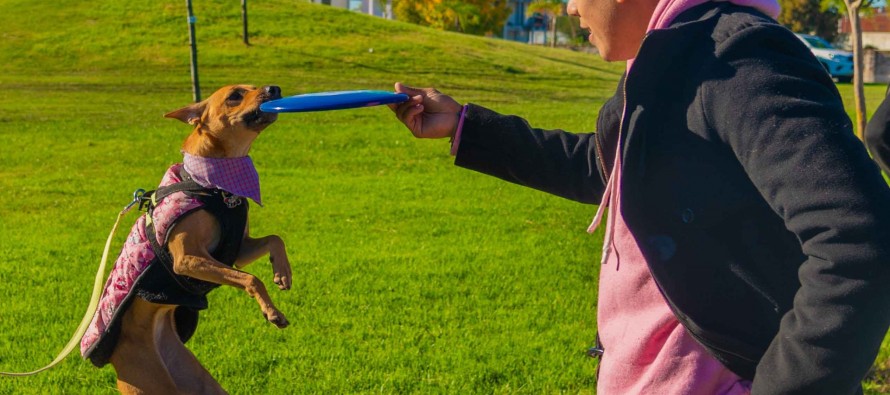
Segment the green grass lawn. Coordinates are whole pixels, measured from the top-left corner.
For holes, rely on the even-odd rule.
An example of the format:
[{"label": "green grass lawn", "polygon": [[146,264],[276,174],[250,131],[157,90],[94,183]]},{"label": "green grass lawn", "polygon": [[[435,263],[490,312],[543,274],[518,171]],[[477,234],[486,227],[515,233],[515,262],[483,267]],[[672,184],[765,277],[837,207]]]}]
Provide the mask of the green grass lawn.
[{"label": "green grass lawn", "polygon": [[[296,275],[293,290],[272,295],[292,325],[282,331],[265,322],[255,302],[239,291],[223,287],[210,294],[210,307],[189,347],[232,394],[347,393],[593,393],[596,362],[583,355],[595,333],[597,263],[602,236],[584,233],[596,207],[575,203],[454,167],[445,141],[417,141],[383,107],[343,111],[284,115],[256,141],[252,154],[262,177],[264,208],[253,206],[250,224],[255,235],[275,233],[285,238]],[[180,160],[179,147],[190,128],[161,115],[191,101],[186,16],[182,2],[42,2],[2,0],[0,51],[0,284],[0,371],[26,371],[48,363],[67,340],[83,313],[105,238],[116,215],[136,188],[153,188],[168,165]],[[520,114],[541,127],[593,132],[597,109],[612,92],[624,65],[608,64],[591,55],[435,31],[297,1],[250,2],[251,47],[241,44],[239,5],[195,1],[203,95],[229,83],[280,84],[285,95],[337,89],[390,89],[395,80],[420,86],[434,85],[462,102],[474,101],[504,113]],[[0,378],[0,394],[82,394],[115,393],[111,366],[98,370],[74,355],[53,370],[28,378]],[[270,284],[270,266],[260,261],[248,269]],[[884,86],[867,87],[871,111],[882,98]],[[131,214],[116,239],[118,248],[136,214]],[[883,345],[882,362],[890,358],[890,339]],[[851,97],[849,85],[840,85],[842,93]],[[868,382],[873,393],[878,393],[878,382]]]}]

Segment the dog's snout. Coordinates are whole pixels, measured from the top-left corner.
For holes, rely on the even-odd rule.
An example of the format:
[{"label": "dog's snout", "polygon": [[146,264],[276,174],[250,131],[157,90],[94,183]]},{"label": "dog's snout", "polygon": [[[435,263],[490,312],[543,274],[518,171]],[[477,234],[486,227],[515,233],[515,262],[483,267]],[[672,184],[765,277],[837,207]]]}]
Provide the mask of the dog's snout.
[{"label": "dog's snout", "polygon": [[267,86],[263,88],[264,90],[270,98],[271,99],[277,99],[281,98],[281,90],[279,86],[270,85],[272,86]]}]

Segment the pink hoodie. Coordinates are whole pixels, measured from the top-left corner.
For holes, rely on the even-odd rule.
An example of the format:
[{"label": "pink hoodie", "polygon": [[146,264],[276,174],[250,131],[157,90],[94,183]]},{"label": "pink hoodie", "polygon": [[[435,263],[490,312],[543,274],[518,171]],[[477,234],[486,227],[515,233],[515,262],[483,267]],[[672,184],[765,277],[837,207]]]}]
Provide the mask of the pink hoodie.
[{"label": "pink hoodie", "polygon": [[[656,394],[749,395],[751,383],[740,378],[726,368],[693,339],[673,315],[651,276],[644,257],[620,214],[621,157],[618,149],[611,175],[599,209],[588,231],[594,232],[604,215],[603,206],[611,207],[607,226],[599,284],[598,309],[598,333],[606,350],[601,359],[597,391],[599,395]],[[660,0],[647,27],[649,31],[667,27],[680,13],[709,0]],[[753,7],[775,18],[780,9],[775,0],[730,0],[734,4]],[[633,59],[627,62],[628,72],[632,66]]]}]

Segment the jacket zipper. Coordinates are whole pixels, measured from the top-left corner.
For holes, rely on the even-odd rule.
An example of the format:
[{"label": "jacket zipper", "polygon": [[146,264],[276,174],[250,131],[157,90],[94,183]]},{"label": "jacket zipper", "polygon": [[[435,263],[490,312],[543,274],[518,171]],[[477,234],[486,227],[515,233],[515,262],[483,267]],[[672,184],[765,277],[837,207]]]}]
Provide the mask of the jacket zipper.
[{"label": "jacket zipper", "polygon": [[[603,153],[602,144],[599,142],[602,137],[602,133],[598,133],[599,135],[594,138],[595,147],[597,151],[598,161],[600,165],[600,175],[605,186],[608,182],[609,173],[607,175],[607,170],[605,162],[603,158]],[[602,204],[602,202],[599,203]]]},{"label": "jacket zipper", "polygon": [[[602,145],[605,143],[605,133],[599,133],[602,137],[603,143],[600,142],[600,138],[598,135],[594,140],[595,146],[601,170],[601,175],[603,179],[604,183],[608,184],[608,181],[615,169],[611,171],[608,170],[607,165],[604,159],[604,153]],[[627,106],[626,92],[627,86],[627,75],[622,83],[622,113],[619,122],[619,129],[618,134],[616,137],[616,156],[621,154],[620,146],[622,132]],[[602,202],[599,204],[607,204],[607,202]]]},{"label": "jacket zipper", "polygon": [[[680,318],[679,310],[666,294],[650,266],[649,270],[652,275],[651,277],[660,293],[667,303],[673,314],[690,335],[691,335],[700,343],[712,349],[731,356],[750,362],[756,361],[721,347],[715,346],[713,342],[704,338],[700,335],[688,329],[688,326],[684,324],[685,319]],[[623,110],[619,125],[619,137],[616,150],[616,155],[622,155],[621,145],[625,119],[626,115],[628,101],[627,94],[627,82],[630,78],[630,74],[628,69],[622,88],[623,98]],[[651,31],[646,33],[640,45],[641,48],[652,33]],[[646,260],[648,266],[649,262]]]}]

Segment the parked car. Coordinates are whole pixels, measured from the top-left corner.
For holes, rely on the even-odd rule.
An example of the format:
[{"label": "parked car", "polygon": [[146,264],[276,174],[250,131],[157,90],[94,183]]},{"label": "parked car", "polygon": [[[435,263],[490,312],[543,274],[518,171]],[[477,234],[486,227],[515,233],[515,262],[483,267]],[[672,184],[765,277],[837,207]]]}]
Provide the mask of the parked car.
[{"label": "parked car", "polygon": [[837,49],[826,40],[817,36],[802,34],[796,34],[801,40],[812,52],[815,56],[826,69],[831,76],[839,82],[851,82],[853,75],[853,55],[851,52]]}]

